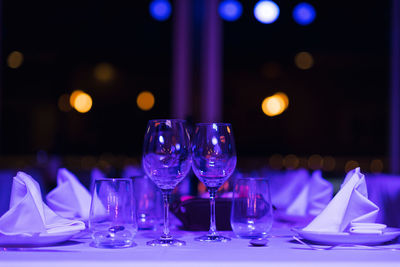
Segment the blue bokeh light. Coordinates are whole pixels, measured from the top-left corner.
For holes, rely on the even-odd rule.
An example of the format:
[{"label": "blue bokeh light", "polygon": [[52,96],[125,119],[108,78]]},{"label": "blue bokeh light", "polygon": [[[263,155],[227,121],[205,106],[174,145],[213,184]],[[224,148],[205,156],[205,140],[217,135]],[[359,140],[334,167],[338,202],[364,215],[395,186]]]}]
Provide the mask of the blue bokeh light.
[{"label": "blue bokeh light", "polygon": [[167,0],[155,0],[151,2],[149,8],[150,13],[153,18],[159,21],[164,21],[168,19],[171,15],[172,9],[171,3]]},{"label": "blue bokeh light", "polygon": [[311,4],[303,2],[295,6],[293,10],[293,18],[298,24],[303,25],[308,25],[313,22],[316,16],[316,10]]},{"label": "blue bokeh light", "polygon": [[262,23],[267,24],[273,23],[274,22],[278,19],[280,11],[279,7],[275,2],[267,0],[262,0],[257,3],[254,8],[254,14],[257,20]]},{"label": "blue bokeh light", "polygon": [[242,6],[240,2],[236,0],[223,0],[219,5],[219,13],[222,18],[227,21],[234,21],[238,19],[242,14]]}]

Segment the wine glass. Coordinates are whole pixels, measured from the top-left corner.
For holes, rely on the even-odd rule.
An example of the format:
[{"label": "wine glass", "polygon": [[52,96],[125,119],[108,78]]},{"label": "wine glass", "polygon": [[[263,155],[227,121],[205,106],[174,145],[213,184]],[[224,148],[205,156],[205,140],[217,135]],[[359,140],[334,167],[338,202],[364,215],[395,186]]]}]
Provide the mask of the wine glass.
[{"label": "wine glass", "polygon": [[192,169],[199,180],[205,184],[210,195],[210,228],[209,233],[195,239],[198,241],[224,242],[230,240],[230,238],[222,236],[216,231],[215,210],[215,196],[218,189],[232,174],[235,168],[237,159],[236,156],[235,144],[232,130],[232,126],[228,123],[198,123],[196,126],[192,144]]},{"label": "wine glass", "polygon": [[143,149],[143,156],[142,161],[143,167],[146,173],[161,191],[163,196],[164,210],[164,222],[163,233],[159,239],[154,240],[147,242],[147,245],[154,246],[180,246],[185,245],[185,241],[176,240],[170,235],[168,214],[169,212],[169,200],[171,193],[176,186],[189,172],[191,164],[191,160],[189,136],[184,120],[166,119],[164,120],[153,120],[149,121],[145,135]]}]

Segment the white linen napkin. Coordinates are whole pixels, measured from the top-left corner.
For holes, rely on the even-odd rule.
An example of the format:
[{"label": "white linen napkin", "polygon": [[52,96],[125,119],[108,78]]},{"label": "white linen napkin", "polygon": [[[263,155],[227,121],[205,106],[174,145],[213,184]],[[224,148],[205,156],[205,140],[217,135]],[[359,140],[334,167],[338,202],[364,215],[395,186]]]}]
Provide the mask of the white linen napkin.
[{"label": "white linen napkin", "polygon": [[314,217],[320,213],[326,206],[332,198],[333,188],[332,184],[324,179],[322,176],[321,171],[314,171],[310,177],[309,172],[301,168],[300,170],[292,171],[287,172],[284,176],[276,176],[272,177],[271,182],[272,202],[281,213],[280,214],[284,217],[285,215],[303,217]]},{"label": "white linen napkin", "polygon": [[10,208],[0,219],[0,233],[6,235],[20,235],[31,236],[40,233],[59,233],[72,231],[85,230],[85,225],[82,221],[65,219],[59,216],[46,205],[42,200],[39,184],[30,176],[23,172],[18,172],[13,181],[10,202]]},{"label": "white linen napkin", "polygon": [[47,194],[46,198],[48,206],[52,209],[59,215],[65,218],[74,219],[80,219],[86,221],[89,217],[91,198],[89,191],[82,185],[76,176],[64,168],[59,168],[57,175],[57,187]]},{"label": "white linen napkin", "polygon": [[360,172],[360,168],[356,168],[347,174],[339,192],[336,195],[321,213],[307,226],[302,230],[307,231],[330,232],[345,232],[343,231],[354,233],[382,233],[383,229],[386,228],[386,225],[374,223],[380,208],[368,199],[367,188],[364,175]]}]

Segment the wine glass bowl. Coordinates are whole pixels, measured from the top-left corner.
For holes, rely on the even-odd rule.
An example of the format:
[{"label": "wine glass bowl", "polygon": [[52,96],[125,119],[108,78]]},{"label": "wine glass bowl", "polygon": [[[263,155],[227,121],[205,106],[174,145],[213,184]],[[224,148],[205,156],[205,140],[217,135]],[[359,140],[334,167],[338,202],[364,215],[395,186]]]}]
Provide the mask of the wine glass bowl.
[{"label": "wine glass bowl", "polygon": [[230,239],[217,234],[215,223],[215,194],[219,187],[231,176],[235,169],[237,160],[234,139],[232,130],[232,126],[228,123],[197,123],[192,143],[192,168],[195,174],[198,178],[207,188],[210,194],[211,215],[210,220],[210,232],[206,235],[198,238],[195,240],[204,241],[227,241]]},{"label": "wine glass bowl", "polygon": [[153,120],[149,121],[144,140],[142,163],[144,169],[146,173],[150,178],[162,192],[164,203],[164,229],[163,234],[159,239],[148,242],[148,245],[157,246],[157,245],[166,246],[177,246],[184,245],[184,242],[172,238],[169,232],[168,222],[169,199],[171,192],[181,180],[183,180],[190,170],[191,162],[190,144],[189,135],[183,120],[165,119],[167,120]]},{"label": "wine glass bowl", "polygon": [[201,182],[202,182],[209,188],[219,188],[232,174],[235,168],[236,162],[236,157],[213,156],[205,157],[194,158],[193,164],[196,165],[193,169],[195,174]]}]

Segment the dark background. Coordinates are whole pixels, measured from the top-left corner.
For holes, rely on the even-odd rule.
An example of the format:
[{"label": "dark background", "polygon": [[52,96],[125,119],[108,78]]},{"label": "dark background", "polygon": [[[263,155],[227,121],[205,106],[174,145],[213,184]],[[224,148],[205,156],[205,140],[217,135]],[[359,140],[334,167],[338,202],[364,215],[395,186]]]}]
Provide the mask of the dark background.
[{"label": "dark background", "polygon": [[[0,152],[2,156],[19,155],[36,155],[40,151],[59,156],[112,155],[135,158],[140,157],[145,126],[148,120],[170,116],[172,60],[172,18],[162,22],[154,20],[149,13],[149,1],[34,1],[4,0],[3,4],[2,33],[3,37],[2,58],[1,127]],[[387,163],[389,124],[389,73],[390,1],[309,1],[317,11],[316,21],[307,26],[300,26],[292,18],[292,8],[301,1],[275,1],[280,7],[280,16],[275,23],[268,25],[259,23],[253,16],[254,1],[242,1],[243,16],[235,22],[223,22],[224,56],[223,84],[224,92],[223,120],[233,123],[239,158],[257,157],[263,163],[270,156],[291,154],[306,158],[313,154],[330,155],[337,159],[371,160],[378,157],[384,161],[384,170],[388,169]],[[201,61],[201,40],[202,0],[195,0],[193,7],[193,121],[199,121],[199,65]],[[93,97],[93,108],[84,115],[75,111],[63,112],[56,105],[61,94],[70,93],[76,89],[82,89]],[[283,114],[275,117],[266,117],[261,110],[261,100],[279,91],[285,92],[289,98],[289,107]],[[94,66],[103,62],[111,64],[116,72],[114,79],[106,83],[98,82],[93,75]],[[150,90],[155,96],[155,107],[149,111],[141,111],[136,104],[136,97],[142,90]],[[299,70],[294,63],[294,55],[305,50],[314,56],[314,66],[308,70]],[[19,69],[7,68],[6,58],[14,49],[22,52],[25,60]],[[344,166],[336,165],[342,173]]]}]

